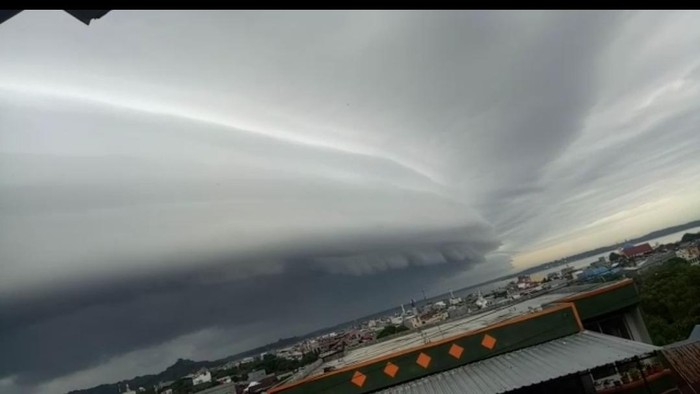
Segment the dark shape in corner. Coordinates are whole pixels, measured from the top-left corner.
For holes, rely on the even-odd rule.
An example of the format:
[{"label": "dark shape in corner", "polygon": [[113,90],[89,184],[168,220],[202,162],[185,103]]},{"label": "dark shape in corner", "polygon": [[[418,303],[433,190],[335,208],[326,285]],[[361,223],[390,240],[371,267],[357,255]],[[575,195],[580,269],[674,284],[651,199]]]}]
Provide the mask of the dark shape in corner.
[{"label": "dark shape in corner", "polygon": [[11,18],[23,10],[0,10],[0,24]]},{"label": "dark shape in corner", "polygon": [[[64,10],[68,13],[88,26],[93,19],[98,19],[106,14],[111,10]],[[6,21],[21,12],[23,10],[0,10],[0,24]]]},{"label": "dark shape in corner", "polygon": [[89,25],[92,19],[99,19],[111,10],[64,10],[68,13],[79,20],[87,25]]}]

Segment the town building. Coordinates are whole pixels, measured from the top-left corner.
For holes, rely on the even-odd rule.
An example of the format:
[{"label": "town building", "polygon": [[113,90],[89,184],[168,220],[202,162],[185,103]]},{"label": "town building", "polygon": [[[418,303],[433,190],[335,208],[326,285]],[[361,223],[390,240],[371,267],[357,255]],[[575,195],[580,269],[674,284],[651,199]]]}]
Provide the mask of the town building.
[{"label": "town building", "polygon": [[649,255],[644,258],[638,258],[637,260],[633,260],[630,265],[624,268],[624,271],[631,276],[637,275],[646,271],[651,268],[659,266],[663,264],[670,259],[676,257],[676,253],[673,251],[668,251],[664,252],[660,252]]},{"label": "town building", "polygon": [[232,382],[232,378],[229,376],[224,376],[216,379],[217,383],[221,384],[225,384],[230,383]]},{"label": "town building", "polygon": [[621,272],[621,268],[617,267],[604,266],[598,265],[594,265],[595,263],[588,267],[582,270],[577,276],[576,280],[589,280],[597,278],[608,275],[615,275]]},{"label": "town building", "polygon": [[564,267],[561,271],[561,277],[567,280],[572,280],[573,278],[573,274],[575,271],[575,269],[576,268],[567,266],[568,267]]},{"label": "town building", "polygon": [[299,350],[297,346],[293,346],[295,347],[290,347],[278,350],[275,353],[277,357],[292,360],[301,360],[303,357],[303,352]]},{"label": "town building", "polygon": [[422,326],[422,321],[416,316],[411,316],[406,318],[405,317],[403,324],[410,329],[415,329],[421,326]]},{"label": "town building", "polygon": [[681,249],[676,252],[676,256],[684,259],[694,265],[700,263],[700,247],[696,245],[692,245]]},{"label": "town building", "polygon": [[193,386],[200,384],[211,382],[212,378],[210,371],[206,369],[202,369],[196,373],[191,376]]},{"label": "town building", "polygon": [[516,284],[518,289],[526,289],[532,286],[533,284],[532,280],[530,276],[531,275],[519,275],[517,279],[517,284]]},{"label": "town building", "polygon": [[643,255],[648,254],[653,252],[653,249],[648,242],[640,245],[626,245],[621,251],[624,256],[628,258],[632,258]]},{"label": "town building", "polygon": [[459,297],[455,297],[452,291],[450,291],[449,305],[454,306],[461,304],[462,303],[462,299]]},{"label": "town building", "polygon": [[255,380],[249,378],[248,380],[249,382],[246,388],[241,392],[248,394],[265,393],[270,388],[278,384],[277,376],[273,373],[269,374],[266,374],[262,376],[256,376]]},{"label": "town building", "polygon": [[268,375],[266,370],[264,369],[258,369],[260,370],[255,370],[248,373],[248,380],[251,381],[258,381]]},{"label": "town building", "polygon": [[212,387],[202,391],[198,391],[197,394],[242,394],[245,388],[242,384],[235,382],[229,382]]},{"label": "town building", "polygon": [[552,280],[557,280],[562,278],[562,274],[559,272],[551,272],[547,274],[546,278],[551,281]]},{"label": "town building", "polygon": [[132,390],[129,388],[129,384],[126,384],[125,386],[125,390],[120,394],[136,394],[136,391]]},{"label": "town building", "polygon": [[611,263],[603,256],[600,256],[598,260],[591,263],[590,266],[593,268],[607,268],[611,267]]}]

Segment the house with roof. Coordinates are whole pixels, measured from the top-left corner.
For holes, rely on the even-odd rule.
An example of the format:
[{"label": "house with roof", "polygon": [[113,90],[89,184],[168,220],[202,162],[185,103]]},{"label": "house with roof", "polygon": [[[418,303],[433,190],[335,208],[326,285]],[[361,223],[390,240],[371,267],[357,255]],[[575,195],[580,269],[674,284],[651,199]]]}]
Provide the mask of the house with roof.
[{"label": "house with roof", "polygon": [[653,252],[653,249],[649,243],[646,243],[638,245],[627,245],[620,251],[624,256],[628,258],[632,258],[648,254]]},{"label": "house with roof", "polygon": [[207,369],[202,369],[197,372],[197,373],[190,375],[192,381],[192,385],[194,386],[205,383],[211,382],[212,378],[210,371]]}]

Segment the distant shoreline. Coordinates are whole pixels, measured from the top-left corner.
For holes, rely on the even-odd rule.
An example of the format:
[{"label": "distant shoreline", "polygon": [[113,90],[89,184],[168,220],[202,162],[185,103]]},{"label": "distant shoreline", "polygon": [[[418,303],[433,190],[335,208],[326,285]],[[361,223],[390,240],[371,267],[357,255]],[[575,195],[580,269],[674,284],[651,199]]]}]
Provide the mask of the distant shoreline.
[{"label": "distant shoreline", "polygon": [[[651,232],[636,238],[590,250],[556,260],[544,263],[513,273],[505,275],[455,290],[454,293],[460,293],[472,289],[485,286],[494,283],[516,277],[520,275],[536,273],[544,270],[567,264],[569,262],[594,256],[599,254],[616,250],[628,243],[636,244],[692,228],[700,227],[700,220],[696,220],[683,224],[669,227]],[[296,339],[302,339],[315,336],[325,332],[333,331],[353,324],[357,321],[365,320],[389,314],[399,308],[390,308],[385,310],[371,314],[333,326],[324,328],[299,337]],[[420,305],[435,299],[443,298],[449,293],[443,293],[423,300],[416,300],[416,304]],[[252,354],[256,353],[251,351]]]},{"label": "distant shoreline", "polygon": [[691,222],[654,231],[639,237],[587,251],[553,261],[541,264],[528,268],[511,275],[502,277],[503,280],[514,276],[532,273],[566,264],[568,262],[594,256],[602,253],[614,251],[628,243],[636,244],[675,233],[681,231],[697,227],[700,227],[700,220],[696,220]]}]

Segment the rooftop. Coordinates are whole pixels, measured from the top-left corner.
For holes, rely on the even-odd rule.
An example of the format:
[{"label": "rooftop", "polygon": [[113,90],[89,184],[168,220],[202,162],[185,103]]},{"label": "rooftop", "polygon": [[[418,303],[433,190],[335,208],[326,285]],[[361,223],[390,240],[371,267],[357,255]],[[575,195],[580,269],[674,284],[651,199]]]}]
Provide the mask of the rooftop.
[{"label": "rooftop", "polygon": [[327,367],[341,368],[379,356],[408,349],[425,343],[447,338],[465,332],[485,327],[532,311],[541,309],[542,305],[549,304],[573,293],[556,293],[543,295],[503,307],[450,321],[418,331],[414,330],[408,334],[348,351],[346,355],[341,358],[327,362],[317,370],[316,374],[321,373]]},{"label": "rooftop", "polygon": [[232,383],[228,383],[212,387],[208,389],[198,392],[198,394],[236,394],[236,386],[241,384],[234,382],[230,382]]},{"label": "rooftop", "polygon": [[628,257],[632,257],[641,254],[648,253],[653,251],[653,249],[648,243],[644,243],[639,245],[627,248],[624,248],[622,251],[623,254]]},{"label": "rooftop", "polygon": [[[495,357],[503,356],[522,349],[583,333],[583,320],[600,316],[635,305],[639,299],[632,280],[622,281],[575,288],[562,289],[483,312],[412,332],[408,334],[347,351],[343,357],[323,364],[299,381],[292,381],[270,391],[276,393],[334,392],[343,393],[371,392],[396,386],[411,384],[432,375],[444,373]],[[558,343],[569,343],[580,344],[580,341],[591,340],[595,335],[584,334],[583,339],[572,339]],[[329,372],[322,372],[329,367],[336,367]]]},{"label": "rooftop", "polygon": [[442,339],[495,324],[514,317],[541,310],[543,306],[568,298],[586,294],[597,289],[606,288],[609,284],[589,284],[560,288],[532,298],[521,300],[509,305],[489,310],[485,312],[463,317],[421,330],[414,330],[407,334],[389,339],[385,341],[373,343],[362,347],[350,350],[341,358],[324,363],[311,375],[323,373],[324,368],[330,367],[341,368],[379,356],[408,349],[429,342]]},{"label": "rooftop", "polygon": [[[579,372],[587,371],[596,367],[645,355],[661,348],[651,345],[588,331],[579,333],[515,351],[433,375],[384,390],[382,393],[414,393],[437,392],[445,394],[469,393],[492,394],[502,393]],[[485,375],[496,379],[484,379]]]}]

